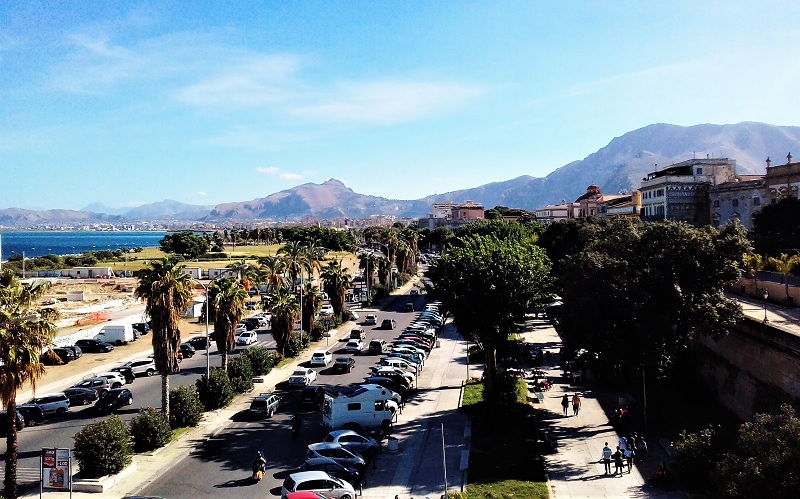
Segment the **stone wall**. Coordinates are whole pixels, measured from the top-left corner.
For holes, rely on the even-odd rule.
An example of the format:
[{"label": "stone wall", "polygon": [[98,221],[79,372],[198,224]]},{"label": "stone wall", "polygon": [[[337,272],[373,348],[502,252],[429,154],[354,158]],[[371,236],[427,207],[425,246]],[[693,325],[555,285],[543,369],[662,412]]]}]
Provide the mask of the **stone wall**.
[{"label": "stone wall", "polygon": [[750,420],[755,413],[775,412],[781,404],[788,403],[800,408],[800,337],[777,327],[748,318],[737,326],[727,337],[717,341],[704,337],[697,338],[692,345],[700,374],[712,390],[716,390],[719,400],[743,420]]}]

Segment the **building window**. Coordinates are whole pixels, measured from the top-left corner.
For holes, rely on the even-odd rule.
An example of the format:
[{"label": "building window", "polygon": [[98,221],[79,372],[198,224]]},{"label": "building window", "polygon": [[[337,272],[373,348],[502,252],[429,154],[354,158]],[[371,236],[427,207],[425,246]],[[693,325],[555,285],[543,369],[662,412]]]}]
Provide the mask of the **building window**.
[{"label": "building window", "polygon": [[719,204],[719,200],[714,200],[713,202],[713,206],[715,207],[719,207],[720,203]]},{"label": "building window", "polygon": [[696,170],[696,175],[702,175],[703,171],[702,173],[702,168],[700,167],[699,166]]},{"label": "building window", "polygon": [[732,202],[732,206],[734,207],[738,207],[738,201],[737,199],[733,199]]},{"label": "building window", "polygon": [[754,197],[753,200],[753,206],[760,206],[760,198],[758,197]]}]

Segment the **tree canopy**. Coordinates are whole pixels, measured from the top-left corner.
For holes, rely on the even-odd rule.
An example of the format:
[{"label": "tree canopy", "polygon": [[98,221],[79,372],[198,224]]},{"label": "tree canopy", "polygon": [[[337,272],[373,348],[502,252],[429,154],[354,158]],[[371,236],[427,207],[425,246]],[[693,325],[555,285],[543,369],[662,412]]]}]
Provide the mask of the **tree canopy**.
[{"label": "tree canopy", "polygon": [[206,253],[210,250],[210,243],[201,235],[197,235],[190,231],[184,231],[171,234],[166,234],[159,242],[161,248],[163,252],[177,254],[189,259],[194,259]]},{"label": "tree canopy", "polygon": [[522,320],[532,302],[542,299],[549,292],[550,280],[550,262],[543,250],[530,241],[511,238],[501,239],[493,235],[469,235],[451,246],[445,254],[430,265],[427,274],[431,282],[427,291],[432,298],[440,300],[444,309],[453,315],[455,325],[464,337],[481,345],[486,353],[488,376],[487,388],[491,391],[496,384],[495,352],[498,344],[506,339],[514,323]]},{"label": "tree canopy", "polygon": [[749,251],[749,244],[740,225],[729,225],[719,230],[712,228],[697,229],[681,222],[641,223],[621,220],[595,227],[596,233],[584,249],[563,259],[560,279],[563,301],[561,313],[562,333],[570,350],[585,349],[598,355],[598,362],[605,371],[636,371],[642,363],[661,372],[666,371],[678,349],[696,332],[715,337],[723,337],[729,328],[743,318],[740,306],[723,296],[723,286],[741,276],[743,254]]},{"label": "tree canopy", "polygon": [[753,228],[750,233],[756,252],[760,254],[765,254],[776,257],[783,253],[790,253],[800,250],[800,200],[793,197],[785,197],[775,204],[765,206],[753,216]]}]

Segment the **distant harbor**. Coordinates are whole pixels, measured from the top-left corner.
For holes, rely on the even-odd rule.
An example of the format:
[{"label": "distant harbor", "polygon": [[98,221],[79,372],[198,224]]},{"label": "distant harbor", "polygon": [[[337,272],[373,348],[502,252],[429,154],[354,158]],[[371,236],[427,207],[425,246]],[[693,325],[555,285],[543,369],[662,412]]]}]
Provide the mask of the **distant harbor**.
[{"label": "distant harbor", "polygon": [[11,256],[24,254],[27,259],[35,256],[78,254],[92,251],[142,248],[159,246],[159,241],[168,233],[163,231],[14,231],[9,232],[0,232],[0,248],[2,261],[7,261]]}]

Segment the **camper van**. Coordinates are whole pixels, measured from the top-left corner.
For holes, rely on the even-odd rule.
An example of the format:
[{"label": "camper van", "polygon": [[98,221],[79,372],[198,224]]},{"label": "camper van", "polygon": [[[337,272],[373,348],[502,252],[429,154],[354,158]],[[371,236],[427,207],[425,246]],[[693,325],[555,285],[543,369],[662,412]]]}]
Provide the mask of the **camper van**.
[{"label": "camper van", "polygon": [[322,407],[323,423],[328,429],[338,429],[350,424],[355,423],[364,427],[375,427],[388,428],[395,419],[398,408],[398,404],[393,399],[399,399],[399,395],[385,388],[375,385],[354,386],[338,393],[325,393]]},{"label": "camper van", "polygon": [[125,345],[135,340],[132,324],[125,324],[123,325],[104,325],[95,336],[94,339],[106,342],[106,343],[116,345]]}]

